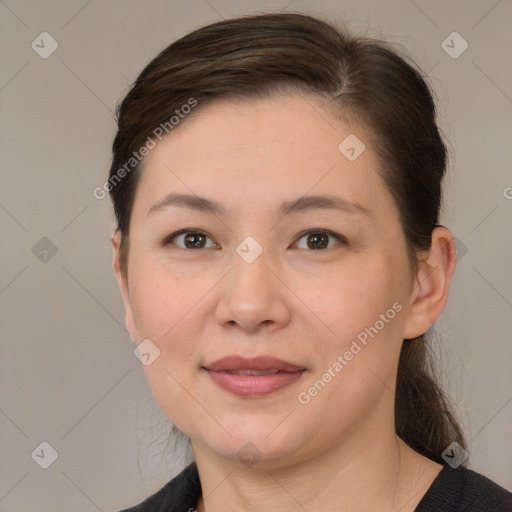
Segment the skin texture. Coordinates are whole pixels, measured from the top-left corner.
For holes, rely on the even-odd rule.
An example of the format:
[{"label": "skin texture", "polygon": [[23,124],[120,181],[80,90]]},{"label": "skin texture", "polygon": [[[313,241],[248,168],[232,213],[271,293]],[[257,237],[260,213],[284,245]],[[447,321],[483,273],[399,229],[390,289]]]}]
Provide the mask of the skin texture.
[{"label": "skin texture", "polygon": [[[112,236],[115,272],[121,286],[129,332],[136,344],[148,338],[161,349],[160,356],[143,368],[155,398],[169,419],[191,438],[204,491],[197,510],[300,510],[413,510],[442,466],[414,452],[395,435],[393,410],[396,373],[401,343],[427,331],[443,311],[455,262],[455,246],[450,232],[442,227],[433,231],[431,250],[419,254],[420,266],[413,276],[396,206],[379,173],[379,163],[363,127],[334,119],[317,98],[295,95],[243,102],[219,102],[204,107],[160,143],[146,159],[131,216],[128,275],[124,277],[119,265],[119,232]],[[233,353],[248,358],[267,354],[308,369],[297,382],[260,398],[237,397],[218,387],[201,367]],[[320,208],[278,217],[280,203],[307,196],[333,194],[367,209],[367,214]],[[298,400],[350,347],[359,334],[383,317],[389,320],[333,378],[305,405]],[[201,196],[220,203],[226,210],[216,215],[175,206],[148,213],[150,208],[172,192]],[[367,146],[355,161],[349,161],[337,147],[352,132]],[[311,249],[311,236],[299,237],[307,229],[326,229],[345,237],[347,244],[333,237],[321,238],[328,248]],[[182,235],[169,241],[169,236],[184,228],[205,233],[204,248],[186,248]],[[249,264],[235,250],[248,235],[256,239],[263,252]],[[236,455],[247,443],[260,460],[249,466]],[[402,307],[391,320],[387,312],[395,303]]]}]

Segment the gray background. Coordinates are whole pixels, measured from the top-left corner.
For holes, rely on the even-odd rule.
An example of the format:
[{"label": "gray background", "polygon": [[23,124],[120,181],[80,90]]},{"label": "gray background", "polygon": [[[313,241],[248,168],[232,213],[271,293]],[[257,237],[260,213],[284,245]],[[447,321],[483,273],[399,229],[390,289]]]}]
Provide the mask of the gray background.
[{"label": "gray background", "polygon": [[[169,480],[187,460],[164,451],[169,425],[153,401],[123,322],[122,303],[111,270],[110,234],[114,227],[109,199],[95,200],[91,191],[105,182],[115,125],[111,112],[144,65],[173,40],[206,23],[254,11],[290,9],[346,21],[351,30],[400,43],[430,76],[439,103],[439,122],[450,143],[451,162],[446,187],[446,205],[442,220],[458,238],[459,258],[448,306],[435,328],[435,350],[442,363],[446,385],[458,407],[470,444],[471,467],[512,490],[512,392],[510,367],[512,319],[511,224],[512,213],[511,133],[512,91],[511,86],[512,4],[509,0],[463,1],[360,1],[279,1],[189,0],[165,1],[77,0],[61,1],[9,0],[0,3],[2,48],[0,89],[2,165],[0,216],[2,239],[0,288],[2,351],[0,417],[1,441],[0,510],[5,511],[113,511],[141,500]],[[457,59],[449,55],[441,44],[454,30],[470,45]],[[45,30],[58,42],[58,49],[45,60],[31,47],[32,40],[49,50],[49,39],[42,45],[38,36]],[[45,470],[37,462],[51,453],[35,449],[45,440],[58,452],[58,459]],[[454,40],[452,52],[461,48],[461,40]]]}]

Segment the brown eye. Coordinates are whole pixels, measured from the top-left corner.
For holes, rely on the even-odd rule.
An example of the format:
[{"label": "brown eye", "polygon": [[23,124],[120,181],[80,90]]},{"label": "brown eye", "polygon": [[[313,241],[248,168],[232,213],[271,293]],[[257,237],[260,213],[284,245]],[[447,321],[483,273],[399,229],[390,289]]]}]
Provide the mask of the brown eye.
[{"label": "brown eye", "polygon": [[205,244],[206,238],[204,235],[197,233],[189,233],[184,236],[184,243],[187,248],[203,248]]},{"label": "brown eye", "polygon": [[[166,245],[171,244],[176,245],[180,248],[185,249],[202,249],[206,248],[219,247],[217,244],[212,243],[210,238],[204,233],[195,231],[186,231],[182,230],[182,231],[176,233],[167,238],[164,243]],[[210,244],[207,245],[208,240],[210,240]]]},{"label": "brown eye", "polygon": [[307,244],[310,249],[323,249],[327,247],[329,243],[329,239],[328,235],[323,233],[319,234],[313,234],[307,235]]},{"label": "brown eye", "polygon": [[[329,231],[309,231],[301,235],[298,240],[297,245],[299,249],[322,250],[330,248],[336,245],[346,245],[346,239],[340,235]],[[300,247],[299,242],[304,239],[306,240],[306,244],[301,246]],[[331,241],[332,238],[338,242],[333,245]]]}]

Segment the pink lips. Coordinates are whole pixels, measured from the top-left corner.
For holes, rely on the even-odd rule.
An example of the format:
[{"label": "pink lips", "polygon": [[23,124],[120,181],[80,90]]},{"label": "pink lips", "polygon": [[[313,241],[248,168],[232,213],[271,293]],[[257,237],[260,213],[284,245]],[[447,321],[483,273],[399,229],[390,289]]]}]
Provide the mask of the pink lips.
[{"label": "pink lips", "polygon": [[237,395],[247,397],[257,397],[265,395],[282,388],[294,382],[302,376],[306,369],[275,358],[266,356],[247,359],[239,356],[229,356],[208,364],[204,368],[215,383],[225,390]]}]

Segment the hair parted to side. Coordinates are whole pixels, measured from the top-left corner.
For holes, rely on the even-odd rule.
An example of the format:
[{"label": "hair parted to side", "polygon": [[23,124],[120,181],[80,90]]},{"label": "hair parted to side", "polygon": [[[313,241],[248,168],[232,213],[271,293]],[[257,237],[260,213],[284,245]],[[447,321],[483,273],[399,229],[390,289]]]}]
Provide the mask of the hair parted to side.
[{"label": "hair parted to side", "polygon": [[[144,68],[117,110],[118,131],[113,144],[113,157],[110,178],[142,147],[158,126],[167,121],[193,97],[197,104],[190,116],[199,115],[203,106],[220,99],[241,100],[277,97],[282,94],[300,93],[320,97],[336,118],[354,120],[366,129],[370,144],[379,157],[382,177],[396,202],[407,243],[412,273],[416,270],[417,252],[430,248],[432,232],[438,224],[441,201],[442,182],[447,162],[446,148],[436,123],[436,112],[431,90],[413,63],[400,51],[383,41],[352,35],[332,24],[308,15],[296,13],[269,13],[219,21],[194,31],[168,46]],[[437,462],[443,463],[442,453],[454,440],[466,449],[464,437],[447,398],[436,381],[424,335],[411,340],[404,340],[399,361],[395,403],[395,425],[397,435],[416,451]],[[109,190],[122,239],[121,248],[121,267],[127,279],[130,219],[138,178],[143,170],[143,161]]]}]

